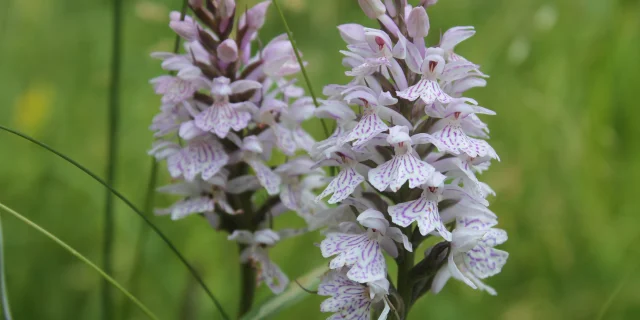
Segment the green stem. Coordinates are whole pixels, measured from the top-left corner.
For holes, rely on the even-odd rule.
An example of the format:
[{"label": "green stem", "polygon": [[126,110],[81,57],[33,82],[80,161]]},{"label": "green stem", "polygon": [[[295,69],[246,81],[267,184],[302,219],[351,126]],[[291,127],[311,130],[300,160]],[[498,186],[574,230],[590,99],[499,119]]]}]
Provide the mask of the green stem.
[{"label": "green stem", "polygon": [[67,244],[46,230],[27,218],[1,203],[0,204],[0,208],[7,212],[49,238],[96,271],[110,284],[117,288],[119,290],[141,309],[150,319],[158,319],[151,311],[128,291],[123,287],[120,284],[87,258]]},{"label": "green stem", "polygon": [[[238,318],[240,318],[244,315],[251,310],[255,294],[256,286],[256,273],[254,267],[249,262],[241,264],[241,283],[240,302],[239,309]],[[243,253],[242,252],[247,246],[239,245],[239,253]]]},{"label": "green stem", "polygon": [[[410,277],[410,272],[414,265],[414,261],[415,253],[403,250],[404,253],[402,259],[398,263],[397,291],[401,298],[404,303],[404,311],[402,315],[404,320],[406,319],[410,309],[412,300],[412,281]],[[411,227],[406,227],[408,228],[403,228],[403,233],[409,237],[410,237],[412,232]]]},{"label": "green stem", "polygon": [[203,280],[195,269],[186,259],[164,233],[146,217],[144,213],[133,204],[133,203],[95,174],[74,160],[41,142],[27,135],[4,126],[0,124],[0,129],[13,134],[31,142],[45,149],[68,162],[88,175],[113,193],[117,197],[120,199],[142,219],[165,243],[174,254],[178,257],[181,262],[189,271],[219,310],[223,319],[230,319],[217,299],[206,285]]},{"label": "green stem", "polygon": [[[111,67],[110,88],[109,92],[108,141],[106,183],[113,186],[115,179],[118,145],[117,134],[118,128],[119,108],[118,104],[119,100],[119,91],[121,64],[122,12],[122,0],[113,0],[113,29]],[[112,193],[108,190],[106,190],[105,198],[103,236],[103,268],[107,274],[112,274],[113,256],[113,245],[115,229],[114,212],[114,198]],[[112,319],[114,308],[111,287],[106,280],[103,280],[101,293],[102,309],[103,319]]]},{"label": "green stem", "polygon": [[[293,49],[294,53],[299,64],[310,94],[316,107],[320,107],[318,102],[312,86],[302,60],[298,49],[295,43],[293,38],[292,33],[289,27],[283,12],[280,8],[276,0],[272,0],[272,1],[280,16],[285,28],[287,34]],[[321,119],[321,122],[325,136],[325,137],[329,137],[329,131],[324,119]]]}]

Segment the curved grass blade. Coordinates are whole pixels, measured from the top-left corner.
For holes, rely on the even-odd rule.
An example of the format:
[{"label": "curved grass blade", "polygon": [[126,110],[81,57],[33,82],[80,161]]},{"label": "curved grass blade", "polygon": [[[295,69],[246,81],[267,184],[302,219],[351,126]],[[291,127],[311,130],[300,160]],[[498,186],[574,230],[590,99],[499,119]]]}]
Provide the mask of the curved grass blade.
[{"label": "curved grass blade", "polygon": [[119,192],[109,185],[95,174],[74,160],[59,152],[45,144],[27,135],[4,126],[0,124],[0,129],[6,131],[31,142],[49,151],[73,165],[91,177],[112,192],[139,216],[143,219],[146,224],[161,238],[187,268],[192,275],[207,294],[216,306],[225,320],[229,318],[219,302],[210,289],[206,285],[195,269],[186,259],[160,229],[156,226],[145,216],[143,212],[133,205],[133,203],[126,198]]},{"label": "curved grass blade", "polygon": [[11,320],[12,318],[10,310],[10,306],[6,281],[5,271],[4,248],[3,229],[1,220],[0,216],[0,288],[0,297],[1,301],[3,318],[6,320]]},{"label": "curved grass blade", "polygon": [[[133,269],[130,275],[128,283],[130,283],[131,289],[134,294],[138,287],[144,256],[142,253],[148,234],[148,230],[143,223],[139,228],[134,258]],[[151,169],[148,181],[147,188],[143,210],[148,213],[153,209],[154,205],[157,181],[158,169],[158,164],[154,157],[150,157],[151,161]],[[122,312],[122,319],[130,319],[130,304],[124,304]],[[188,0],[183,0],[181,10],[180,21],[183,21],[188,7]],[[178,53],[181,40],[180,34],[176,34],[173,51],[174,53]]]},{"label": "curved grass blade", "polygon": [[153,313],[141,302],[128,291],[96,265],[84,256],[60,239],[35,223],[22,215],[1,203],[0,204],[0,208],[7,212],[49,238],[96,271],[109,283],[118,289],[142,310],[149,318],[157,320],[157,316]]},{"label": "curved grass blade", "polygon": [[[280,16],[283,23],[290,42],[292,46],[297,60],[301,68],[302,73],[315,106],[320,107],[318,102],[312,86],[302,60],[298,49],[293,38],[292,33],[285,18],[284,14],[276,0],[272,0],[272,1]],[[325,136],[325,137],[329,137],[329,131],[324,119],[321,119],[321,122]]]},{"label": "curved grass blade", "polygon": [[241,318],[244,320],[259,320],[276,314],[280,311],[302,300],[306,297],[310,295],[310,293],[306,292],[302,287],[306,288],[313,287],[319,284],[321,276],[328,271],[328,267],[325,265],[314,269],[308,273],[297,279],[297,283],[293,282],[289,284],[289,288],[282,293],[268,300]]},{"label": "curved grass blade", "polygon": [[[110,84],[108,102],[108,143],[107,156],[106,183],[110,185],[114,185],[118,150],[118,140],[117,136],[119,115],[119,88],[121,76],[121,65],[122,13],[122,0],[113,0],[113,22],[112,49],[110,73]],[[113,254],[113,245],[115,229],[114,202],[113,194],[109,190],[105,190],[104,222],[103,227],[103,239],[102,258],[103,268],[108,274],[112,274]],[[101,290],[102,316],[103,319],[113,319],[112,313],[114,309],[111,288],[106,281],[103,281]]]}]

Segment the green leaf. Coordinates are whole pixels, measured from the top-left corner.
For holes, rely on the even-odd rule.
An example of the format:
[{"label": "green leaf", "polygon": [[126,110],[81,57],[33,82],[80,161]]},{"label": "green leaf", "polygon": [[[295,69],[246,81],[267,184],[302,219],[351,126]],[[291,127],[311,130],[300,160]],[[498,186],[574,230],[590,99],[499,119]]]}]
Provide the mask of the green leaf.
[{"label": "green leaf", "polygon": [[107,274],[95,264],[63,241],[58,238],[54,235],[27,218],[1,203],[0,204],[0,208],[9,213],[18,219],[49,238],[97,272],[109,283],[119,290],[137,306],[151,319],[159,319],[147,307],[122,286],[114,279]]},{"label": "green leaf", "polygon": [[[264,319],[269,316],[274,316],[280,311],[308,297],[310,294],[304,290],[295,282],[291,282],[287,290],[280,294],[268,300],[259,306],[253,309],[241,319],[244,320],[253,320]],[[320,282],[321,276],[328,271],[328,267],[324,265],[313,270],[297,280],[303,288],[316,287]]]}]

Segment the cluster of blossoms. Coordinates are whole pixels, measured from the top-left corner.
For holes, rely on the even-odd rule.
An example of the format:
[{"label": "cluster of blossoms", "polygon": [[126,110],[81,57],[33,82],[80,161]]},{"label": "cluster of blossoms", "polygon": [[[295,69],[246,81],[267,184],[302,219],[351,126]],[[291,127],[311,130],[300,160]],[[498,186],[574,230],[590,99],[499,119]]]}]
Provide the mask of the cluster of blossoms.
[{"label": "cluster of blossoms", "polygon": [[[401,319],[417,299],[428,291],[438,293],[451,277],[464,282],[470,287],[496,293],[481,281],[500,272],[508,257],[508,252],[493,248],[507,240],[506,231],[494,228],[498,218],[488,207],[487,196],[493,194],[493,190],[476,176],[489,168],[490,160],[499,158],[487,141],[489,128],[478,116],[495,114],[464,95],[470,88],[486,86],[485,77],[477,65],[454,52],[456,45],[475,34],[473,27],[453,27],[441,35],[439,43],[429,46],[424,42],[430,27],[426,9],[437,1],[422,0],[415,8],[403,0],[358,0],[367,17],[379,20],[381,29],[373,29],[354,24],[340,25],[339,31],[347,46],[343,63],[352,79],[347,85],[327,85],[323,93],[328,97],[315,112],[315,116],[336,120],[337,128],[329,138],[314,145],[311,155],[317,167],[334,166],[340,170],[316,200],[330,196],[328,203],[338,205],[318,213],[316,220],[323,221],[328,228],[319,248],[325,258],[333,257],[330,263],[331,272],[322,281],[318,294],[331,296],[321,304],[321,311],[335,313],[330,319],[369,319],[374,304],[385,305],[379,317],[384,320],[393,308]],[[425,252],[425,259],[414,265],[414,251],[424,239],[432,236],[442,237],[443,241]],[[390,283],[383,250],[398,263],[398,279],[395,286]]]},{"label": "cluster of blossoms", "polygon": [[[494,194],[491,188],[477,178],[498,155],[487,142],[488,126],[477,116],[495,114],[464,95],[468,89],[485,86],[485,76],[477,65],[454,53],[455,46],[475,33],[473,27],[455,27],[443,33],[438,44],[429,47],[425,41],[430,29],[427,9],[437,0],[422,0],[415,7],[402,0],[357,0],[367,16],[380,22],[380,30],[349,23],[338,27],[347,47],[343,63],[351,80],[347,85],[329,85],[324,88],[325,99],[318,108],[289,77],[300,71],[293,46],[283,34],[252,52],[270,2],[261,2],[236,18],[235,0],[190,0],[189,5],[197,19],[172,12],[170,27],[184,39],[185,54],[153,53],[172,74],[151,80],[163,103],[151,126],[157,140],[149,153],[166,162],[170,174],[177,182],[159,191],[184,197],[169,208],[156,211],[178,219],[191,215],[203,215],[215,229],[227,231],[241,249],[240,260],[246,268],[257,268],[256,282],[263,282],[275,293],[281,293],[290,281],[277,265],[269,259],[268,249],[284,239],[308,231],[321,230],[325,236],[319,247],[324,258],[333,257],[317,293],[330,297],[321,304],[321,311],[334,313],[329,319],[370,319],[372,313],[385,320],[391,312],[403,320],[416,300],[429,291],[437,294],[451,277],[494,295],[496,292],[481,281],[500,272],[509,254],[494,247],[507,240],[506,231],[494,228],[498,218],[488,207],[487,196]],[[326,139],[316,143],[300,124],[313,117],[335,120],[336,130]],[[273,230],[273,218],[292,210],[307,222],[307,228]],[[427,237],[440,237],[444,240],[425,251],[423,259],[415,265],[415,250]],[[398,263],[397,283],[391,283],[384,252]],[[278,166],[268,165],[273,149],[286,155],[286,162]],[[334,177],[325,176],[325,167],[337,167]]]},{"label": "cluster of blossoms", "polygon": [[[169,208],[156,210],[156,214],[169,215],[175,220],[194,215],[204,216],[214,229],[228,231],[230,240],[238,243],[242,250],[240,258],[245,267],[257,269],[256,282],[263,282],[275,293],[283,292],[289,281],[277,265],[269,259],[268,249],[280,241],[304,231],[291,229],[277,231],[271,230],[273,218],[287,211],[294,211],[303,216],[325,209],[326,205],[315,202],[313,190],[324,185],[324,171],[312,167],[315,163],[308,157],[296,157],[298,150],[309,151],[315,141],[301,126],[302,122],[312,117],[315,107],[311,98],[304,96],[304,91],[287,78],[301,71],[293,47],[285,35],[276,37],[263,46],[258,44],[258,33],[264,23],[269,1],[260,2],[252,8],[237,10],[235,0],[191,0],[189,6],[195,17],[174,12],[170,13],[170,27],[184,40],[184,54],[153,52],[152,57],[162,60],[162,68],[172,73],[151,80],[157,94],[162,95],[162,106],[151,124],[156,140],[149,153],[159,160],[165,160],[169,173],[176,183],[159,188],[161,192],[183,197]],[[268,165],[274,148],[285,155],[289,161],[276,167]]]}]

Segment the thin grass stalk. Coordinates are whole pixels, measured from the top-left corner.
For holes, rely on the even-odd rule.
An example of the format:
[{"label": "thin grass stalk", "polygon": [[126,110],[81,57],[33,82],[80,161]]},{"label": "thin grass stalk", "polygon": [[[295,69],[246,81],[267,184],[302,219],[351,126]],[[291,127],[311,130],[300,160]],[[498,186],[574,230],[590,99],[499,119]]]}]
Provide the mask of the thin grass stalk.
[{"label": "thin grass stalk", "polygon": [[224,320],[230,319],[219,302],[212,292],[206,285],[203,280],[195,269],[180,252],[177,248],[160,229],[149,220],[141,210],[136,207],[133,203],[95,174],[74,160],[41,142],[27,135],[4,126],[0,124],[0,130],[3,130],[13,134],[31,142],[45,149],[68,162],[88,175],[112,192],[139,216],[143,219],[146,224],[158,235],[179,259],[183,265],[185,265],[189,271],[219,310]]},{"label": "thin grass stalk", "polygon": [[[310,94],[316,107],[320,107],[317,99],[302,60],[298,49],[293,38],[292,33],[289,27],[283,12],[278,4],[277,0],[272,0],[275,7],[279,14],[290,42],[293,48],[294,53],[299,64]],[[329,131],[324,119],[321,119],[321,122],[325,136],[325,137],[329,137]]]},{"label": "thin grass stalk", "polygon": [[[119,88],[121,76],[121,52],[122,30],[122,0],[113,0],[113,24],[111,70],[108,110],[108,144],[107,157],[106,180],[107,184],[114,185],[118,152],[118,141],[117,137],[119,114]],[[113,258],[113,245],[115,229],[114,204],[114,200],[113,193],[106,189],[105,197],[103,235],[103,246],[102,250],[103,256],[103,268],[108,274],[112,274]],[[111,288],[105,279],[103,280],[101,293],[102,319],[113,319],[113,314],[114,306]]]},{"label": "thin grass stalk", "polygon": [[97,272],[110,284],[120,291],[135,304],[151,319],[158,320],[157,316],[152,312],[140,301],[115,280],[99,267],[66,243],[34,222],[1,203],[0,204],[0,208],[36,230],[49,238],[73,255],[89,266]]},{"label": "thin grass stalk", "polygon": [[0,216],[0,288],[0,296],[2,307],[2,312],[4,320],[11,320],[12,318],[10,309],[10,305],[8,295],[5,272],[6,272],[4,256],[4,245],[2,221]]},{"label": "thin grass stalk", "polygon": [[[132,292],[136,292],[139,286],[139,281],[144,260],[143,249],[147,239],[148,231],[144,224],[141,224],[137,233],[138,237],[136,241],[136,248],[134,252],[134,257],[133,270],[130,275],[128,283],[131,283]],[[149,176],[143,210],[147,213],[151,212],[154,207],[158,170],[158,164],[155,158],[151,156],[151,170]],[[131,311],[131,304],[126,304],[123,306],[122,319],[128,319]],[[181,14],[180,21],[184,20],[188,6],[188,0],[183,0],[182,3]],[[176,35],[174,45],[173,52],[177,53],[179,50],[181,39],[180,35]]]}]

